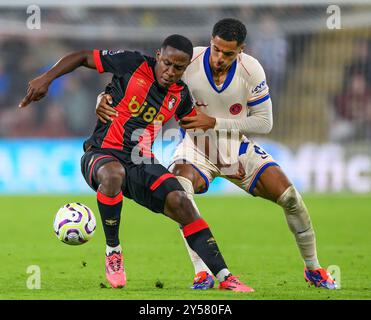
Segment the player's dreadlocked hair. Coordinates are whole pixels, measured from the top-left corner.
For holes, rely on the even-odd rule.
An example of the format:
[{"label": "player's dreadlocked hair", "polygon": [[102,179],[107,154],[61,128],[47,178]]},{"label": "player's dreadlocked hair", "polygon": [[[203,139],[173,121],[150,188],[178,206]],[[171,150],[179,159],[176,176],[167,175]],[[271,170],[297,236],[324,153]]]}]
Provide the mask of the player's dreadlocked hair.
[{"label": "player's dreadlocked hair", "polygon": [[213,28],[212,35],[213,37],[217,36],[224,40],[229,41],[237,41],[237,45],[241,45],[245,40],[247,32],[245,25],[243,23],[236,19],[230,18],[226,18],[219,21],[215,24]]},{"label": "player's dreadlocked hair", "polygon": [[173,34],[166,38],[163,42],[161,46],[164,50],[167,46],[177,49],[186,53],[190,56],[190,60],[192,58],[193,54],[193,45],[191,41],[187,38],[181,35],[175,34]]}]

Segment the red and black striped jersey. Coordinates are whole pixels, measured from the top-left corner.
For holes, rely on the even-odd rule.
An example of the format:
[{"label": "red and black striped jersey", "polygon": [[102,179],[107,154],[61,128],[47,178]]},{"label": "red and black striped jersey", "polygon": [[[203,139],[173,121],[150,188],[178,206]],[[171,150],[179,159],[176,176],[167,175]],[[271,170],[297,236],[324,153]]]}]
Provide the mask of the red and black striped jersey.
[{"label": "red and black striped jersey", "polygon": [[139,52],[123,51],[94,50],[94,61],[99,72],[109,72],[113,74],[111,82],[107,85],[105,92],[111,95],[113,100],[113,106],[118,113],[118,117],[114,117],[112,122],[105,124],[98,120],[94,132],[84,144],[84,148],[91,146],[99,148],[108,148],[123,152],[125,157],[131,155],[133,148],[139,148],[141,155],[152,157],[151,148],[161,125],[174,116],[178,119],[195,114],[193,102],[188,88],[181,80],[167,88],[160,86],[156,80],[154,71],[155,59],[141,54]]}]

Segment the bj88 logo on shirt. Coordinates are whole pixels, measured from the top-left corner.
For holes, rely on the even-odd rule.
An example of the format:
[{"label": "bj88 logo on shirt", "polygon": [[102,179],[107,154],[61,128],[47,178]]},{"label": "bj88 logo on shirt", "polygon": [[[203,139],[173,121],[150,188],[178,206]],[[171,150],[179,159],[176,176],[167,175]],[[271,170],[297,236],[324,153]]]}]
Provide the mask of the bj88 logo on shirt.
[{"label": "bj88 logo on shirt", "polygon": [[133,96],[130,101],[128,105],[128,108],[131,113],[133,117],[142,117],[144,121],[150,123],[153,121],[159,122],[163,122],[165,120],[165,116],[163,114],[159,113],[157,115],[157,110],[154,106],[149,106],[147,102],[146,101],[142,104],[136,100],[138,98],[135,96]]}]

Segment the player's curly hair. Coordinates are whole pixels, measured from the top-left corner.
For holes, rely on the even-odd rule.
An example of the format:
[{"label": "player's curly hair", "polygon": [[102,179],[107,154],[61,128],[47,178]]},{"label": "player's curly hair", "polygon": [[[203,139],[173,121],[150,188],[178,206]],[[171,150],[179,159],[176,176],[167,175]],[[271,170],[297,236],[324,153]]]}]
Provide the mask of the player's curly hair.
[{"label": "player's curly hair", "polygon": [[219,21],[215,24],[213,28],[212,35],[213,37],[217,36],[224,40],[229,41],[237,41],[237,45],[241,45],[245,40],[246,39],[247,31],[245,25],[240,21],[236,19],[230,18],[226,18]]},{"label": "player's curly hair", "polygon": [[162,42],[161,48],[165,49],[168,46],[177,49],[186,53],[190,56],[190,60],[192,58],[193,54],[193,45],[191,41],[187,38],[181,35],[177,34],[174,34],[169,36]]}]

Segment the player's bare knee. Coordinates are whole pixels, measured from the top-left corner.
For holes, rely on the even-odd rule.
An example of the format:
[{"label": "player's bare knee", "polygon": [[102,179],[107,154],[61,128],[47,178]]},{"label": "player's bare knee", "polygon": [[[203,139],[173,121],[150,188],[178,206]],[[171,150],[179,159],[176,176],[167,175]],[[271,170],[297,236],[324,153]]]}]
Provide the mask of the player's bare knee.
[{"label": "player's bare knee", "polygon": [[183,209],[184,204],[188,199],[185,192],[183,191],[173,191],[168,194],[166,198],[166,202],[168,206],[169,209],[173,211],[179,211]]},{"label": "player's bare knee", "polygon": [[114,196],[121,191],[125,176],[125,171],[123,167],[118,163],[114,165],[109,165],[110,163],[106,164],[108,165],[104,165],[98,170],[97,175],[100,186],[101,191],[105,194],[109,196]]},{"label": "player's bare knee", "polygon": [[168,194],[166,198],[166,203],[165,207],[167,212],[165,212],[167,215],[183,225],[190,223],[200,217],[191,202],[187,196],[185,191],[173,191]]}]

